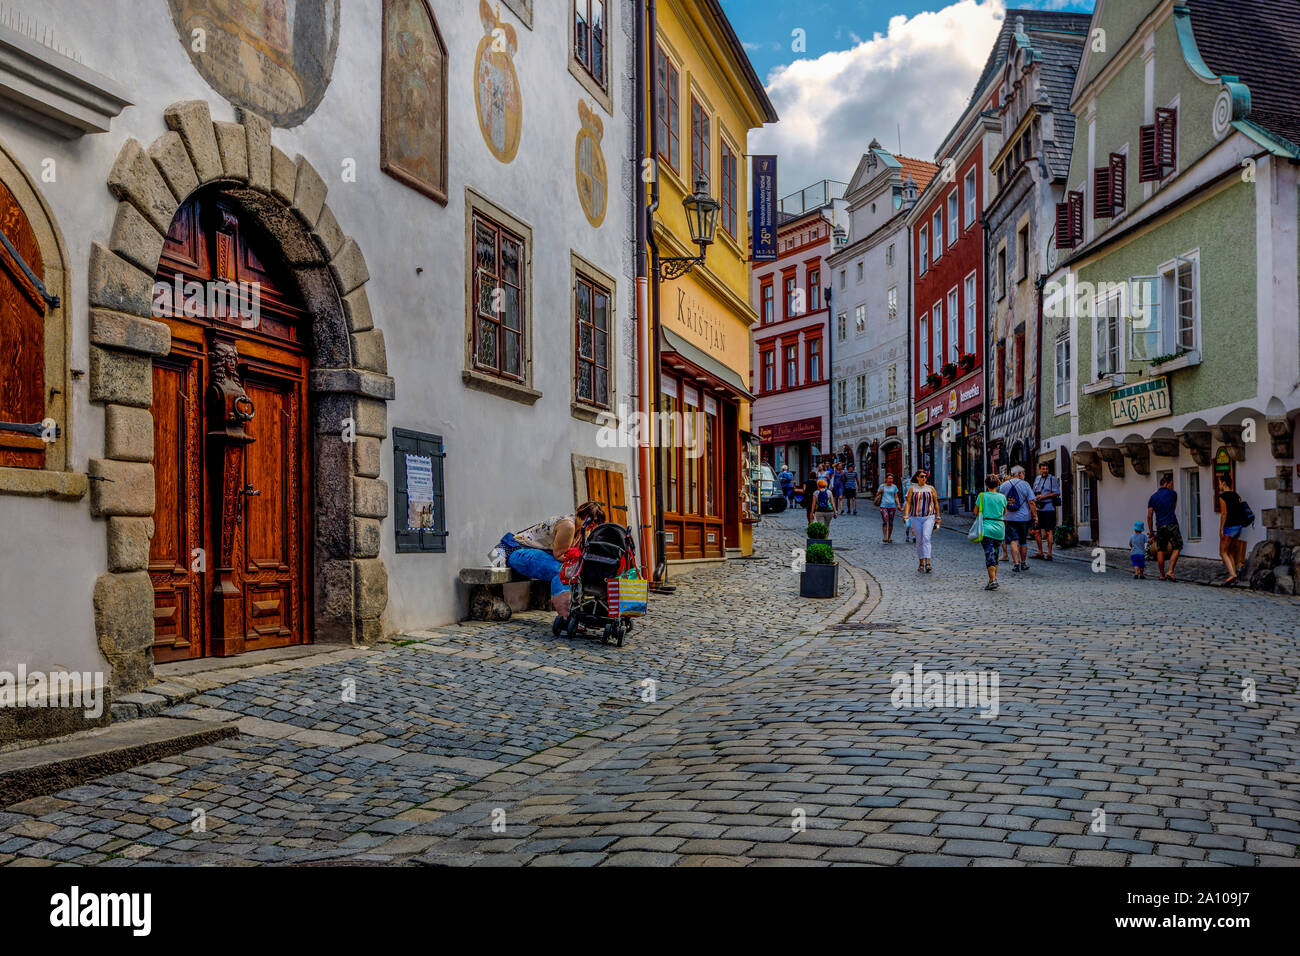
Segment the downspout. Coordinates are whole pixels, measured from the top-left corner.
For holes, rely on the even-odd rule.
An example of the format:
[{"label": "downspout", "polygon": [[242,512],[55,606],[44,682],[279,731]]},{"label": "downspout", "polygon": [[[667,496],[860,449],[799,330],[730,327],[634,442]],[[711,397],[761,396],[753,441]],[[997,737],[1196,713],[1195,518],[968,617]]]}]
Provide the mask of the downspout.
[{"label": "downspout", "polygon": [[[653,336],[651,346],[652,364],[649,371],[653,384],[652,396],[656,398],[662,391],[660,316],[661,310],[659,272],[660,255],[654,232],[654,218],[659,206],[658,146],[657,121],[653,116],[649,126],[649,157],[652,161],[655,174],[650,184],[651,203],[644,209],[644,219],[642,226],[649,255],[650,316],[653,327]],[[662,442],[657,442],[654,465],[654,561],[652,581],[660,585],[668,578],[664,544],[664,464]],[[645,30],[647,61],[653,50],[657,51],[657,15],[656,0],[648,0]],[[655,71],[652,67],[647,73],[647,100]]]},{"label": "downspout", "polygon": [[647,78],[645,8],[639,0],[635,6],[635,49],[634,88],[636,92],[634,178],[635,186],[636,268],[636,300],[637,318],[636,341],[637,407],[643,425],[638,430],[637,471],[639,504],[638,515],[639,521],[638,536],[643,572],[648,578],[655,565],[655,542],[651,533],[653,508],[651,486],[652,469],[650,448],[652,423],[649,366],[650,347],[646,236],[646,186],[641,166],[645,155],[645,123],[648,87]]},{"label": "downspout", "polygon": [[981,275],[977,281],[977,286],[982,285],[979,314],[983,320],[983,327],[980,331],[982,353],[984,412],[982,419],[982,470],[986,476],[990,473],[991,463],[989,448],[990,424],[993,394],[990,389],[990,360],[988,335],[990,328],[989,303],[988,298],[991,294],[989,279],[989,246],[988,237],[990,229],[986,216],[982,211],[980,217],[982,249],[981,254]]},{"label": "downspout", "polygon": [[[835,447],[834,424],[834,395],[835,389],[834,362],[834,342],[837,326],[833,320],[833,281],[828,288],[826,303],[827,313],[827,344],[826,369],[831,371],[828,381],[827,445],[833,460],[837,460],[837,453]],[[827,448],[823,448],[822,455],[827,454]]]}]

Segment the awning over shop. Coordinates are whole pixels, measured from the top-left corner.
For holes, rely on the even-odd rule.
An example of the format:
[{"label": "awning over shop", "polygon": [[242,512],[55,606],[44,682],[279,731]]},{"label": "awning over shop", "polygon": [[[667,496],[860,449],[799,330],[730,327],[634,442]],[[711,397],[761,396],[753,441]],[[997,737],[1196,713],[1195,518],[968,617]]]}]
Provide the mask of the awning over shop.
[{"label": "awning over shop", "polygon": [[739,398],[752,402],[755,396],[749,391],[740,375],[734,370],[726,366],[701,349],[687,341],[667,328],[660,328],[663,339],[663,355],[667,361],[670,356],[690,366],[709,384],[733,393]]}]

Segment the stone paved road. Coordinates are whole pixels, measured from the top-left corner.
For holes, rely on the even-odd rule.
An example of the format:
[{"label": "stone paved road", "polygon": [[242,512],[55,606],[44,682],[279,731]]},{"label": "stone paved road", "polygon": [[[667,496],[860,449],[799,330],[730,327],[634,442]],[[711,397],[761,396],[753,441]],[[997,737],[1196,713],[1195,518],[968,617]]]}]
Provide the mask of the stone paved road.
[{"label": "stone paved road", "polygon": [[[937,536],[934,575],[916,575],[914,553],[901,542],[884,548],[867,516],[837,522],[833,535],[842,557],[868,569],[875,580],[820,605],[792,598],[795,577],[779,560],[799,538],[796,515],[763,522],[759,559],[699,573],[635,632],[623,650],[552,642],[540,618],[414,634],[411,643],[332,665],[229,684],[177,708],[196,716],[234,712],[258,733],[0,812],[0,862],[302,862],[336,856],[365,861],[501,865],[874,863],[890,865],[1114,864],[1296,864],[1300,833],[1300,605],[1289,599],[1091,573],[1086,563],[1034,563],[1027,575],[1006,574],[1002,591],[983,592],[982,552],[954,533]],[[890,675],[920,665],[926,672],[983,671],[999,675],[997,716],[981,716],[978,707],[894,708]],[[640,680],[657,679],[658,702],[642,704]],[[337,703],[346,678],[355,681],[357,702]],[[208,830],[192,832],[193,809],[206,809]],[[1254,681],[1255,703],[1241,699],[1245,679]]]},{"label": "stone paved road", "polygon": [[[840,599],[788,605],[798,580],[782,561],[803,537],[769,528],[759,558],[706,568],[684,578],[673,596],[652,598],[654,613],[637,624],[621,649],[590,640],[555,641],[547,614],[526,613],[505,624],[471,624],[408,634],[397,645],[318,666],[268,673],[215,688],[163,713],[173,716],[240,721],[242,737],[0,810],[0,863],[71,861],[90,864],[286,862],[355,853],[436,816],[439,797],[530,758],[518,775],[543,769],[560,758],[557,744],[618,736],[636,725],[650,679],[656,699],[671,701],[686,688],[721,684],[803,631],[860,604],[851,576],[842,577]],[[191,825],[201,811],[204,831]]]}]

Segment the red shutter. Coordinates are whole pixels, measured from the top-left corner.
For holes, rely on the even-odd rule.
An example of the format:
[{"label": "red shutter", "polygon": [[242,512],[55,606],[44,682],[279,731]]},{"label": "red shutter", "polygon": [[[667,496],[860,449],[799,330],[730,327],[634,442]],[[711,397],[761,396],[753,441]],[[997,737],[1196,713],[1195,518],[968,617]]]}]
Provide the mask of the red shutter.
[{"label": "red shutter", "polygon": [[1177,110],[1173,108],[1157,108],[1156,113],[1156,156],[1162,178],[1177,168]]},{"label": "red shutter", "polygon": [[1084,237],[1084,225],[1085,195],[1081,192],[1070,192],[1067,198],[1070,208],[1069,216],[1072,240],[1074,245],[1082,244]]},{"label": "red shutter", "polygon": [[1055,235],[1057,249],[1070,249],[1074,247],[1073,236],[1070,226],[1070,204],[1066,202],[1061,202],[1056,205],[1056,226]]},{"label": "red shutter", "polygon": [[1126,155],[1119,153],[1111,153],[1109,157],[1110,201],[1112,217],[1126,211]]},{"label": "red shutter", "polygon": [[1157,129],[1155,125],[1141,127],[1140,136],[1140,161],[1139,178],[1141,182],[1155,182],[1161,179],[1157,156]]},{"label": "red shutter", "polygon": [[1112,217],[1112,211],[1111,170],[1107,167],[1099,167],[1094,170],[1094,200],[1093,217],[1099,219]]}]

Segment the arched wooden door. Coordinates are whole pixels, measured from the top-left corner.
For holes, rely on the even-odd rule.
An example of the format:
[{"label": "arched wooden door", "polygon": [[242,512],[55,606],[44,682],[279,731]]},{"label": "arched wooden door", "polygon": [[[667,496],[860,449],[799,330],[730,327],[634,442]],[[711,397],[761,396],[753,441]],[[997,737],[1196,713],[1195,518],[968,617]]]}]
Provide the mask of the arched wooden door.
[{"label": "arched wooden door", "polygon": [[154,313],[172,329],[172,351],[152,366],[156,499],[149,567],[155,595],[155,662],[236,653],[309,641],[310,489],[306,376],[309,320],[291,284],[271,266],[256,230],[217,194],[205,194],[184,204],[173,219],[156,276]]}]

